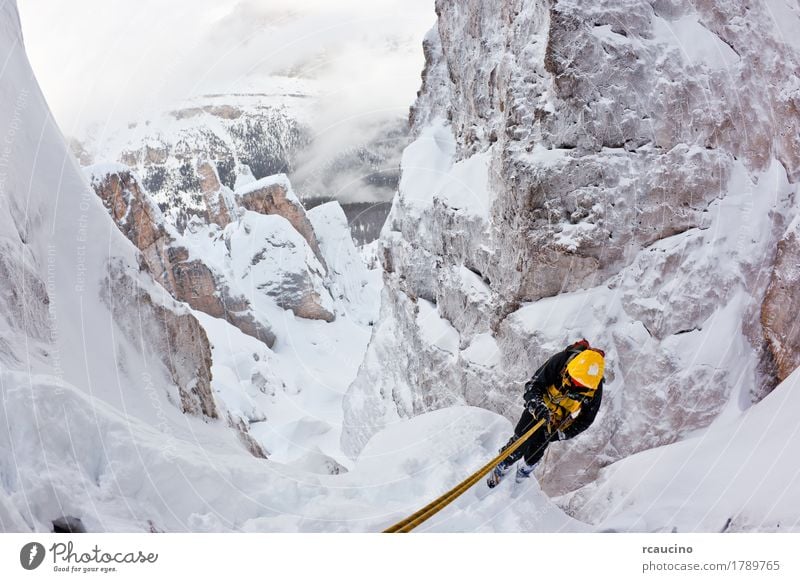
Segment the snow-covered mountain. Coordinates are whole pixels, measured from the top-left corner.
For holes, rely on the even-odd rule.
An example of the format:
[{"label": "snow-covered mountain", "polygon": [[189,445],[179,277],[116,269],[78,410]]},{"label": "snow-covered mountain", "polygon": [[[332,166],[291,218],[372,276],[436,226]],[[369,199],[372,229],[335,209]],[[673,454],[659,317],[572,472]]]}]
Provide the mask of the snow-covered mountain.
[{"label": "snow-covered mountain", "polygon": [[[97,163],[82,169],[72,156],[29,69],[14,1],[0,5],[0,53],[7,56],[0,89],[0,228],[0,531],[48,531],[61,516],[78,516],[89,531],[379,531],[417,509],[485,463],[507,439],[521,403],[521,385],[544,357],[583,336],[608,351],[608,387],[596,425],[576,440],[553,444],[535,479],[518,485],[509,479],[493,491],[477,485],[419,529],[431,531],[796,531],[800,522],[796,463],[792,462],[800,339],[796,315],[800,252],[796,182],[800,174],[798,52],[799,13],[782,0],[738,6],[719,0],[637,2],[439,1],[437,24],[426,39],[423,85],[411,116],[414,141],[403,152],[399,189],[379,244],[356,250],[343,209],[333,201],[307,210],[285,174],[227,180],[213,158],[193,158],[198,198],[165,197],[144,178],[153,164],[179,170],[157,152],[180,145],[171,137],[137,150],[136,163]],[[227,114],[204,104],[186,118],[228,136]]]},{"label": "snow-covered mountain", "polygon": [[366,5],[360,1],[298,3],[286,1],[223,0],[218,2],[176,0],[168,15],[157,2],[122,0],[112,7],[102,0],[85,0],[75,9],[49,0],[21,0],[25,33],[34,67],[81,164],[123,163],[133,170],[180,232],[190,216],[206,212],[202,191],[213,167],[225,186],[287,172],[300,199],[331,198],[343,204],[378,203],[369,213],[346,209],[360,242],[374,240],[378,231],[371,223],[383,220],[397,184],[401,149],[408,143],[407,111],[417,87],[422,60],[420,40],[435,16],[428,0],[379,0]]},{"label": "snow-covered mountain", "polygon": [[426,63],[422,90],[412,112],[414,142],[403,152],[401,184],[382,238],[385,285],[380,316],[363,366],[345,401],[344,449],[355,457],[374,433],[404,418],[452,405],[482,406],[515,420],[521,408],[522,384],[547,357],[583,336],[608,354],[606,397],[596,424],[576,440],[553,445],[537,473],[545,491],[563,494],[595,480],[601,468],[634,454],[702,434],[711,424],[733,422],[797,366],[799,329],[796,316],[798,181],[800,174],[800,118],[798,114],[800,14],[795,3],[779,0],[744,4],[712,0],[493,3],[437,1],[438,21],[425,40]]},{"label": "snow-covered mountain", "polygon": [[214,96],[192,100],[179,109],[167,111],[153,118],[128,122],[120,127],[95,126],[85,139],[73,141],[73,149],[83,165],[98,163],[122,163],[139,176],[171,224],[181,231],[192,216],[203,215],[209,211],[203,195],[217,190],[220,183],[230,189],[272,175],[289,171],[292,167],[297,152],[310,137],[310,130],[304,117],[307,113],[306,100],[313,98],[313,88],[295,79],[276,79],[271,87],[259,95],[234,95]]},{"label": "snow-covered mountain", "polygon": [[[219,201],[214,197],[221,186],[231,191],[258,180],[280,173],[289,174],[305,200],[319,199],[340,200],[343,205],[361,202],[372,203],[380,213],[380,224],[384,219],[389,205],[380,203],[390,199],[396,187],[400,154],[407,141],[406,123],[401,119],[383,121],[366,131],[369,140],[333,153],[325,150],[325,140],[316,135],[314,118],[320,99],[318,84],[297,78],[271,77],[262,81],[260,92],[248,94],[219,94],[190,99],[176,108],[116,125],[110,122],[91,126],[83,137],[70,140],[73,152],[84,166],[121,164],[136,175],[171,225],[182,234],[191,218],[212,219]],[[355,233],[370,227],[370,216],[349,212],[352,216],[350,223]],[[377,237],[379,228],[369,228],[371,237],[362,239],[369,243]]]},{"label": "snow-covered mountain", "polygon": [[[212,350],[211,385],[218,403],[253,455],[283,459],[312,449],[317,469],[341,469],[338,439],[341,396],[355,373],[377,314],[380,271],[367,268],[351,237],[343,209],[334,201],[319,206],[307,213],[285,175],[280,174],[249,182],[233,191],[221,183],[212,169],[213,186],[205,190],[206,211],[191,218],[180,233],[126,165],[101,164],[86,168],[87,178],[119,229],[140,250],[139,265],[174,298],[192,308],[210,337]],[[316,428],[308,435],[294,425],[309,421]],[[325,441],[324,452],[314,449],[316,440]],[[314,400],[326,402],[324,415],[315,411],[320,404]],[[339,374],[331,379],[326,376],[332,366]],[[340,358],[336,365],[330,357]]]},{"label": "snow-covered mountain", "polygon": [[[84,174],[70,153],[32,75],[24,51],[14,2],[0,7],[0,44],[8,62],[0,83],[0,129],[5,137],[2,165],[2,320],[0,331],[3,403],[0,455],[2,478],[0,529],[45,529],[63,513],[87,517],[93,529],[160,527],[154,508],[117,519],[103,508],[102,498],[126,512],[125,494],[117,495],[113,481],[129,471],[140,438],[152,442],[141,476],[157,465],[176,468],[175,456],[201,455],[206,448],[224,457],[254,459],[266,457],[302,465],[306,471],[328,474],[341,471],[339,444],[341,398],[360,361],[377,307],[378,272],[366,270],[348,233],[343,212],[336,203],[324,204],[307,215],[284,176],[273,176],[230,192],[217,182],[215,212],[195,217],[180,234],[126,166],[93,166]],[[181,497],[192,485],[182,480],[174,490]],[[125,452],[118,456],[112,451],[116,433]],[[153,481],[156,489],[165,487],[164,474]],[[213,464],[202,463],[197,468],[214,472]],[[93,489],[89,496],[78,493],[84,485]]]}]

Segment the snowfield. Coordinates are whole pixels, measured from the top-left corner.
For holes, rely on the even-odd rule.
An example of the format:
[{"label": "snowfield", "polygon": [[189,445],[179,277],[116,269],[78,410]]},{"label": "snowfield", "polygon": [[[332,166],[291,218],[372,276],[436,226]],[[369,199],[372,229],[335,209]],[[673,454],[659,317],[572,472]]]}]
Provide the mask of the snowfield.
[{"label": "snowfield", "polygon": [[634,455],[603,470],[598,480],[560,501],[568,508],[570,514],[593,523],[602,531],[716,532],[721,531],[800,531],[800,472],[795,445],[800,437],[800,427],[794,418],[800,404],[800,370],[797,370],[762,401],[741,414],[737,419],[714,425],[701,436]]},{"label": "snowfield", "polygon": [[[372,437],[348,473],[325,476],[290,465],[251,457],[221,431],[199,421],[188,421],[185,430],[160,430],[128,416],[51,377],[4,372],[0,377],[6,413],[0,419],[0,465],[3,469],[0,521],[3,531],[48,531],[54,515],[79,515],[90,531],[381,531],[456,484],[494,455],[513,428],[506,419],[483,409],[453,406],[396,423]],[[704,436],[635,455],[606,469],[598,482],[558,501],[567,513],[541,492],[535,479],[516,485],[512,475],[491,492],[481,482],[421,527],[418,531],[664,531],[798,531],[800,527],[799,468],[793,459],[800,428],[791,421],[800,393],[800,370],[763,401],[737,419],[709,430]],[[574,518],[594,522],[593,527]]]},{"label": "snowfield", "polygon": [[[6,413],[0,419],[3,479],[0,497],[0,525],[3,531],[48,531],[54,515],[77,515],[90,531],[381,531],[456,483],[486,461],[506,439],[510,423],[491,412],[474,408],[451,408],[404,421],[376,435],[349,472],[339,475],[320,475],[289,465],[250,457],[222,431],[198,421],[189,421],[184,431],[160,430],[130,417],[51,377],[4,373],[0,376]],[[422,527],[420,531],[585,531],[587,527],[567,517],[538,490],[535,480],[516,486],[512,479],[487,498],[488,490],[479,485]]]}]

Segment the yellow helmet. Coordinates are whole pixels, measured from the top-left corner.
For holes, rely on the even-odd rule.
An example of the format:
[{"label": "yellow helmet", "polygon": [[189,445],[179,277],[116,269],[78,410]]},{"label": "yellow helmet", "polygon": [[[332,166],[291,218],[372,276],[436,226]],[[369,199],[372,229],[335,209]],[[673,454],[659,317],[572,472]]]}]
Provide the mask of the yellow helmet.
[{"label": "yellow helmet", "polygon": [[593,390],[597,388],[604,375],[604,357],[599,352],[589,349],[587,349],[576,355],[567,365],[567,374],[577,383]]}]

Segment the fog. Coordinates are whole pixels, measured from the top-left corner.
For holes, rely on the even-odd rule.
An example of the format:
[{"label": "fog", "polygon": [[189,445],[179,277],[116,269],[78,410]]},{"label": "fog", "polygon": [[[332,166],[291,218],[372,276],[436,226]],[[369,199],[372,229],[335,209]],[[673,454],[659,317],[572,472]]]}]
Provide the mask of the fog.
[{"label": "fog", "polygon": [[64,134],[81,138],[91,125],[116,126],[179,106],[185,99],[212,93],[256,92],[267,76],[279,74],[315,80],[320,90],[312,128],[317,136],[313,157],[317,166],[333,159],[338,151],[357,148],[406,117],[420,83],[420,74],[423,66],[422,39],[435,20],[433,0],[340,0],[333,2],[318,0],[169,0],[18,0],[26,45],[34,70]]}]

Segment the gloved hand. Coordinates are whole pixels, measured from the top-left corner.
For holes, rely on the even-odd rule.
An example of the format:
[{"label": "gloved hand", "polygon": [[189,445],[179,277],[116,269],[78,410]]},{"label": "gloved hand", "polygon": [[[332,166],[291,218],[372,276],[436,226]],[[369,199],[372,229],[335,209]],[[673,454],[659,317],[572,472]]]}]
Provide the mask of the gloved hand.
[{"label": "gloved hand", "polygon": [[537,420],[544,419],[547,424],[549,424],[551,420],[551,416],[550,411],[543,401],[536,399],[531,399],[526,404],[526,408],[531,415]]}]

